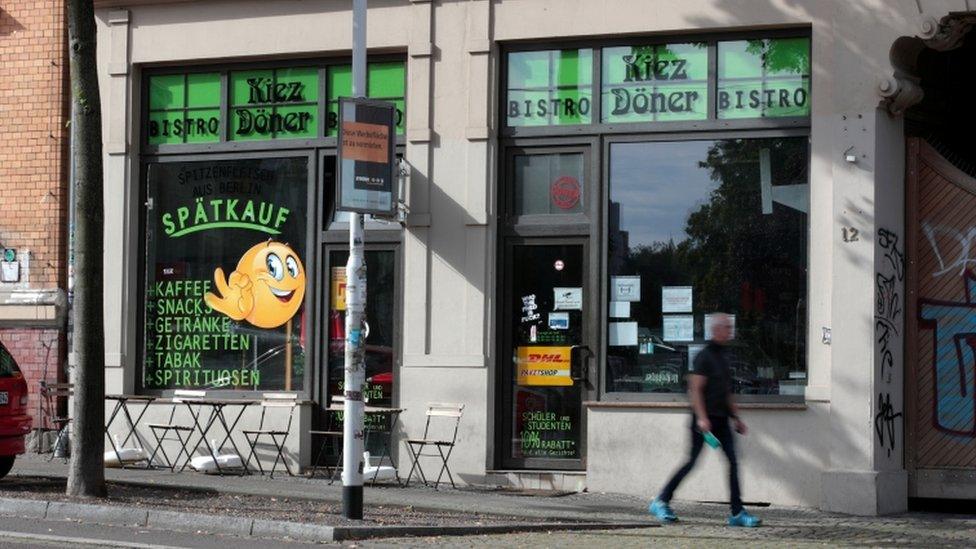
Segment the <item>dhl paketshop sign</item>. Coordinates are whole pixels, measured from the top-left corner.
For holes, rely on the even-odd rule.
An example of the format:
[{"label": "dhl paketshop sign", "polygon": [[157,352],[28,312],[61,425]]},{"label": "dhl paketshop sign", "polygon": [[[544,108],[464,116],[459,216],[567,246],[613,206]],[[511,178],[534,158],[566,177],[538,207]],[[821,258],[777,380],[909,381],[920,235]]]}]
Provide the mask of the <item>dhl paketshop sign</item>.
[{"label": "dhl paketshop sign", "polygon": [[521,386],[571,386],[573,382],[571,375],[571,347],[541,346],[523,346],[517,348],[516,366],[517,370],[517,384]]}]

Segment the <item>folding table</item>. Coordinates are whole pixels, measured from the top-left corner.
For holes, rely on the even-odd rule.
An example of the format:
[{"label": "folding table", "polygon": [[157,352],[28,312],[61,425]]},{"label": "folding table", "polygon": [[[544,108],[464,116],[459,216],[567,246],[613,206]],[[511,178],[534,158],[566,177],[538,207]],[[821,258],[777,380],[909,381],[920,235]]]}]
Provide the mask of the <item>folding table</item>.
[{"label": "folding table", "polygon": [[[105,426],[105,432],[116,456],[119,456],[119,450],[124,447],[131,437],[135,437],[141,444],[136,428],[151,404],[158,398],[156,396],[146,395],[135,395],[113,394],[104,396],[106,400],[115,400],[116,404]],[[128,430],[124,439],[117,446],[110,432],[110,428],[121,411],[128,424]],[[133,420],[129,407],[130,402],[144,405],[142,409],[137,416],[135,420]],[[127,465],[120,459],[120,466],[124,468]],[[146,468],[150,468],[152,465],[147,459]]]},{"label": "folding table", "polygon": [[[244,458],[232,437],[232,433],[248,407],[259,403],[259,400],[249,399],[239,399],[188,398],[183,400],[193,420],[194,426],[201,437],[188,453],[191,457],[198,450],[201,443],[206,444],[209,432],[218,422],[224,431],[224,437],[215,448],[207,444],[208,451],[213,459],[218,474],[223,474],[223,469],[219,466],[218,455],[219,450],[229,441],[235,452],[243,462]],[[226,406],[237,406],[241,408],[232,422],[228,424],[224,411]],[[201,426],[200,418],[203,414],[202,407],[209,407],[211,411],[209,417],[204,426]],[[249,472],[245,465],[240,472],[242,476]],[[189,458],[180,469],[181,473],[190,462]],[[199,406],[199,412],[194,412],[193,405]]]}]

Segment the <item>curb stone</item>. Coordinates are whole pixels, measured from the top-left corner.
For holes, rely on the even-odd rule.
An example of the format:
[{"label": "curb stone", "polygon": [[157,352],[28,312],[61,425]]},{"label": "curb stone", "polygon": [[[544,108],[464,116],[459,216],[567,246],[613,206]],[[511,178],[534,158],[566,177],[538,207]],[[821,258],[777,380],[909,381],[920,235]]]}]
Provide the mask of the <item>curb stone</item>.
[{"label": "curb stone", "polygon": [[317,542],[331,542],[339,539],[335,534],[340,528],[317,524],[301,523],[260,519],[254,519],[251,533],[252,537],[273,538],[280,538],[285,537],[297,540]]},{"label": "curb stone", "polygon": [[183,531],[187,530],[208,532],[214,534],[225,534],[246,537],[251,536],[253,520],[239,517],[211,515],[170,511],[152,510],[148,510],[147,526],[166,530]]},{"label": "curb stone", "polygon": [[399,537],[419,537],[479,535],[560,531],[612,530],[661,527],[658,523],[618,522],[599,523],[587,522],[585,523],[538,523],[456,526],[415,526],[335,527],[334,541],[343,541],[367,539],[377,539]]},{"label": "curb stone", "polygon": [[115,506],[44,501],[14,498],[0,498],[0,514],[54,520],[72,520],[119,526],[138,526],[193,533],[199,531],[216,534],[227,534],[242,537],[271,538],[287,538],[304,541],[325,542],[412,536],[416,537],[478,535],[524,532],[602,530],[659,527],[655,522],[580,522],[536,523],[454,526],[337,526],[213,515],[149,509],[141,510]]},{"label": "curb stone", "polygon": [[104,524],[127,526],[146,526],[148,511],[142,510],[99,505],[71,503],[67,502],[48,502],[46,518],[54,520],[67,520],[86,521]]},{"label": "curb stone", "polygon": [[11,498],[0,498],[0,513],[18,516],[28,518],[46,518],[49,502],[34,500]]}]

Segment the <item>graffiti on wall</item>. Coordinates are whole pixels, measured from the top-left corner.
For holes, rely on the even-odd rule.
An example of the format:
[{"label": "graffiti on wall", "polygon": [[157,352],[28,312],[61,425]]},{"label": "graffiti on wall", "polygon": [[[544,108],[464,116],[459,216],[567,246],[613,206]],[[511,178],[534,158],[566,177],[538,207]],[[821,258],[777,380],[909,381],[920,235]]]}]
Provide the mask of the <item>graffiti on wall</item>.
[{"label": "graffiti on wall", "polygon": [[[973,244],[976,240],[976,226],[964,231],[953,227],[924,222],[921,225],[921,230],[931,247],[933,253],[938,264],[938,268],[932,272],[932,278],[939,278],[947,275],[964,276],[967,270],[976,263],[976,257],[973,257]],[[940,235],[949,238],[949,241],[957,243],[959,247],[958,252],[954,254],[949,250],[939,248],[938,239]]]},{"label": "graffiti on wall", "polygon": [[959,302],[924,299],[919,299],[919,329],[933,331],[933,348],[932,379],[934,384],[933,421],[935,429],[950,434],[976,438],[976,274],[967,269],[962,275],[965,297],[964,301]]},{"label": "graffiti on wall", "polygon": [[[900,343],[900,324],[902,320],[903,310],[900,290],[904,277],[905,264],[903,251],[899,249],[899,238],[897,234],[885,228],[880,228],[877,235],[877,244],[883,257],[876,276],[875,332],[880,378],[885,385],[890,385],[896,368],[897,347]],[[896,420],[903,415],[892,405],[890,391],[886,390],[878,394],[875,419],[875,429],[881,446],[886,450],[889,458],[896,447]]]}]

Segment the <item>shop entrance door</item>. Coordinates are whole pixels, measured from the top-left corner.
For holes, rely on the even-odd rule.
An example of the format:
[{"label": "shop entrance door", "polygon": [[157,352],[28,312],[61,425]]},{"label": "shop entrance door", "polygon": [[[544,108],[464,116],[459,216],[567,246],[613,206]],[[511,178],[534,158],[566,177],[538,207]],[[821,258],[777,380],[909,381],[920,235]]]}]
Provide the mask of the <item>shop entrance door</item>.
[{"label": "shop entrance door", "polygon": [[502,422],[500,429],[502,466],[506,468],[580,470],[585,467],[585,415],[581,404],[592,397],[596,374],[593,364],[593,325],[590,303],[594,297],[589,283],[588,240],[583,238],[540,239],[511,239],[505,246],[505,275],[500,336],[504,341],[501,360]]},{"label": "shop entrance door", "polygon": [[[396,402],[398,351],[397,319],[399,314],[398,303],[397,250],[394,245],[367,245],[365,253],[367,268],[367,292],[366,317],[368,326],[365,343],[366,382],[364,397],[369,407],[394,407]],[[326,343],[324,367],[319,375],[321,380],[319,408],[312,429],[322,431],[342,431],[342,411],[331,410],[333,396],[343,396],[345,355],[346,283],[345,266],[349,257],[348,246],[325,246],[323,263],[324,339]],[[367,414],[365,419],[367,428],[366,449],[373,456],[396,456],[396,448],[389,444],[388,433],[392,427],[390,414]],[[318,439],[312,441],[312,461],[321,464],[333,464],[343,446],[340,437],[325,441]]]}]

